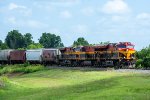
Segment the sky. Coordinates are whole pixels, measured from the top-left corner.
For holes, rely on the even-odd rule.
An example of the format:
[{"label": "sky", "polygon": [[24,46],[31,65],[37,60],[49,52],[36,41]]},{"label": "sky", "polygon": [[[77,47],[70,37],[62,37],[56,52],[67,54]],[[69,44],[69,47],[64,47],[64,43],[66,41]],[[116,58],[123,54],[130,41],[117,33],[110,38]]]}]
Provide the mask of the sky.
[{"label": "sky", "polygon": [[78,37],[84,37],[89,43],[93,44],[97,44],[100,42],[104,42],[109,41],[113,43],[120,42],[130,42],[135,45],[135,49],[139,50],[149,45],[150,43],[150,0],[0,0],[0,40],[4,41],[6,36],[8,32],[14,29],[19,31],[21,34],[30,33],[33,35],[33,39],[36,43],[40,37],[44,32],[51,33],[55,34],[60,36],[65,46],[69,46],[72,45],[73,41],[77,40]]}]

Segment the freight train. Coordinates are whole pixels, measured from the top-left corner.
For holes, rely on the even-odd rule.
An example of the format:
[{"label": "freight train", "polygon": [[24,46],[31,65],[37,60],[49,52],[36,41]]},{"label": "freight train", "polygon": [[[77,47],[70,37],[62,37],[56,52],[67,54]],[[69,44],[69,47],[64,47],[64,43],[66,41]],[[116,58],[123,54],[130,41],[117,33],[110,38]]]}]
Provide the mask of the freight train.
[{"label": "freight train", "polygon": [[128,42],[120,42],[118,43],[111,43],[103,45],[89,46],[70,47],[66,47],[57,49],[48,48],[50,49],[42,48],[44,49],[26,50],[0,50],[0,64],[21,64],[27,62],[31,63],[32,64],[45,64],[43,65],[51,64],[55,64],[65,66],[88,66],[107,67],[113,67],[120,68],[124,67],[128,68],[130,67],[134,67],[136,59],[135,56],[135,51],[134,46],[132,43]]}]

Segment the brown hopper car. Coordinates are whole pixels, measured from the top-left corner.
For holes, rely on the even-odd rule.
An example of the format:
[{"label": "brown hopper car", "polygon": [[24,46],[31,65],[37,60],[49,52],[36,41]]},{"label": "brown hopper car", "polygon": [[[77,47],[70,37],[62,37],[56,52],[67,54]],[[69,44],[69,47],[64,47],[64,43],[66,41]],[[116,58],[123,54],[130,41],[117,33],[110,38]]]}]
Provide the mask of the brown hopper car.
[{"label": "brown hopper car", "polygon": [[16,63],[14,64],[19,63],[24,63],[26,61],[26,57],[25,50],[14,50],[10,52],[10,57],[9,55],[10,59],[10,61],[12,64]]}]

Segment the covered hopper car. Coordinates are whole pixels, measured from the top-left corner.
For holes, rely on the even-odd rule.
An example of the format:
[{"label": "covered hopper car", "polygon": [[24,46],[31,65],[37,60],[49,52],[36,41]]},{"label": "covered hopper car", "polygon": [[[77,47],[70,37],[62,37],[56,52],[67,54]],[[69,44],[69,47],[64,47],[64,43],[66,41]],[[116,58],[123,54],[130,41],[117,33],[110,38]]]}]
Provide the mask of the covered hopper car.
[{"label": "covered hopper car", "polygon": [[59,60],[60,53],[59,49],[56,49],[53,48],[49,49],[43,49],[42,56],[42,60],[43,62],[41,63],[46,64],[58,64]]},{"label": "covered hopper car", "polygon": [[10,62],[10,52],[14,50],[6,49],[8,50],[0,50],[0,64],[9,64]]},{"label": "covered hopper car", "polygon": [[10,52],[9,59],[11,64],[19,64],[27,62],[26,61],[26,54],[25,50],[13,50],[11,51]]},{"label": "covered hopper car", "polygon": [[36,49],[34,50],[26,50],[26,61],[31,63],[38,64],[42,63],[42,54],[43,50],[41,49]]}]

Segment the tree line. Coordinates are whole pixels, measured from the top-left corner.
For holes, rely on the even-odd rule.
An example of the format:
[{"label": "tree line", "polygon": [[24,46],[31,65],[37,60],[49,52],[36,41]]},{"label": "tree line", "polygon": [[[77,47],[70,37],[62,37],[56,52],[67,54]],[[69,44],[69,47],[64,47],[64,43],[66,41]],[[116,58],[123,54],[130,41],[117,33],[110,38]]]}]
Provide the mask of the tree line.
[{"label": "tree line", "polygon": [[0,48],[3,49],[31,49],[44,48],[42,47],[47,48],[51,48],[62,47],[64,46],[62,42],[61,43],[61,39],[60,36],[56,36],[55,34],[47,33],[42,33],[42,35],[39,39],[38,43],[36,43],[33,41],[33,37],[31,33],[28,33],[24,34],[24,35],[17,30],[13,30],[9,32],[8,33],[3,43],[1,39],[0,42]]},{"label": "tree line", "polygon": [[[64,44],[62,42],[61,37],[51,33],[42,33],[42,36],[38,39],[38,43],[36,43],[33,41],[33,37],[31,33],[28,33],[24,34],[24,35],[17,30],[13,30],[9,32],[8,33],[3,43],[1,39],[0,42],[0,49],[31,49],[46,48],[57,48],[64,47]],[[88,41],[83,38],[84,37],[80,37],[71,45],[73,46],[77,46],[81,45],[86,46],[84,45],[89,45]]]},{"label": "tree line", "polygon": [[137,68],[148,68],[149,67],[150,69],[150,44],[148,47],[144,48],[141,50],[136,52],[136,56],[137,60],[136,65]]}]

